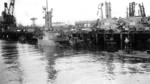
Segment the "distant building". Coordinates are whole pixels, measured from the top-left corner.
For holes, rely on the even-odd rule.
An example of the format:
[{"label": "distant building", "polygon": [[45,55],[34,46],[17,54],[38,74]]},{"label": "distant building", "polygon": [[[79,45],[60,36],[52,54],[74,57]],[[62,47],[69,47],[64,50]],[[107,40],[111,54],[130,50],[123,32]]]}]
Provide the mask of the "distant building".
[{"label": "distant building", "polygon": [[118,19],[114,19],[112,18],[110,19],[104,19],[103,21],[103,25],[101,25],[102,30],[103,29],[107,29],[105,30],[110,29],[116,29],[117,27],[117,23]]},{"label": "distant building", "polygon": [[53,22],[52,25],[54,27],[66,27],[68,25],[63,22]]},{"label": "distant building", "polygon": [[52,25],[53,29],[56,30],[67,30],[73,27],[73,25],[66,24],[65,22],[53,22]]},{"label": "distant building", "polygon": [[87,28],[92,27],[95,23],[96,25],[96,20],[91,20],[93,21],[77,21],[75,22],[75,26],[78,28]]}]

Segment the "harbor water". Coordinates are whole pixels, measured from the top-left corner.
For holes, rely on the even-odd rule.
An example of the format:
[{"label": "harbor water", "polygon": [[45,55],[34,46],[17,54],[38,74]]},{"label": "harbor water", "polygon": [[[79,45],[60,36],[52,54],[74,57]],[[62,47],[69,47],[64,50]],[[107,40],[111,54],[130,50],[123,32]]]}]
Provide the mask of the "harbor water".
[{"label": "harbor water", "polygon": [[99,51],[78,50],[70,49],[66,49],[51,47],[42,46],[27,44],[26,43],[22,44],[17,42],[11,42],[0,40],[0,84],[149,84],[150,82],[150,59],[148,59],[133,57],[118,56],[118,55],[112,53],[112,54],[103,53]]}]

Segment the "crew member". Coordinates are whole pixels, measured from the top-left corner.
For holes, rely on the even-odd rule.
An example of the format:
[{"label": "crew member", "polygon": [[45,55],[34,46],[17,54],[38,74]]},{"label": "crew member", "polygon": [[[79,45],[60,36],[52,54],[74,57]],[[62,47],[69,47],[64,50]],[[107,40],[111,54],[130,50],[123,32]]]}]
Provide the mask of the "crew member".
[{"label": "crew member", "polygon": [[126,37],[124,42],[125,44],[125,50],[127,51],[129,48],[129,41],[130,43],[129,38]]}]

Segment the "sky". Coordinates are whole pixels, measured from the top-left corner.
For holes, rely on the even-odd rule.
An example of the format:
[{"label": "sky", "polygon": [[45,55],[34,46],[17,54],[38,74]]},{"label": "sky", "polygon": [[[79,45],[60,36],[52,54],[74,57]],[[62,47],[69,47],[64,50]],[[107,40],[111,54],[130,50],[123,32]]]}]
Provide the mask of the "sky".
[{"label": "sky", "polygon": [[[55,22],[64,22],[68,24],[73,24],[75,20],[76,21],[91,20],[95,20],[99,18],[100,16],[101,15],[97,15],[98,8],[98,4],[101,3],[103,3],[107,0],[48,0],[48,5],[49,11],[52,7],[53,9],[53,16],[52,21]],[[32,21],[30,20],[32,17],[36,17],[37,19],[35,23],[40,26],[44,25],[44,18],[43,20],[44,14],[43,7],[47,6],[46,5],[46,0],[15,0],[15,11],[14,11],[16,19],[17,19],[17,23],[20,24],[20,23],[24,25],[31,25],[32,23]],[[138,3],[144,3],[145,9],[147,15],[150,15],[150,10],[149,6],[150,0],[108,0],[106,1],[111,2],[112,8],[112,17],[126,17],[126,8],[127,8],[129,3],[134,1]],[[0,12],[2,12],[4,8],[4,2],[8,2],[11,0],[0,0]],[[103,10],[105,10],[104,8]]]}]

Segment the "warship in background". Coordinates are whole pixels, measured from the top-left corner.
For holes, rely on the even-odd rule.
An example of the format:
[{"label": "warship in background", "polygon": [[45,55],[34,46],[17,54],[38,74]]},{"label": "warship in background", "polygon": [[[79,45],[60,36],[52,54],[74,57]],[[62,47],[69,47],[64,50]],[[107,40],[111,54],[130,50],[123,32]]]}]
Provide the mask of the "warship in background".
[{"label": "warship in background", "polygon": [[47,8],[43,8],[45,12],[45,18],[44,16],[45,20],[45,28],[42,29],[42,34],[43,32],[42,37],[41,35],[38,39],[38,45],[42,45],[51,46],[56,46],[56,44],[54,40],[57,33],[58,32],[53,31],[52,28],[52,13],[53,9],[50,10],[52,11],[48,11],[48,6]]},{"label": "warship in background", "polygon": [[56,42],[55,41],[57,33],[57,31],[54,31],[52,27],[52,16],[53,8],[51,8],[50,12],[48,9],[48,0],[46,0],[46,7],[43,8],[43,9],[45,12],[45,18],[44,16],[45,21],[45,25],[43,29],[41,29],[41,33],[43,33],[39,35],[38,38],[38,45],[51,46],[56,46]]}]

